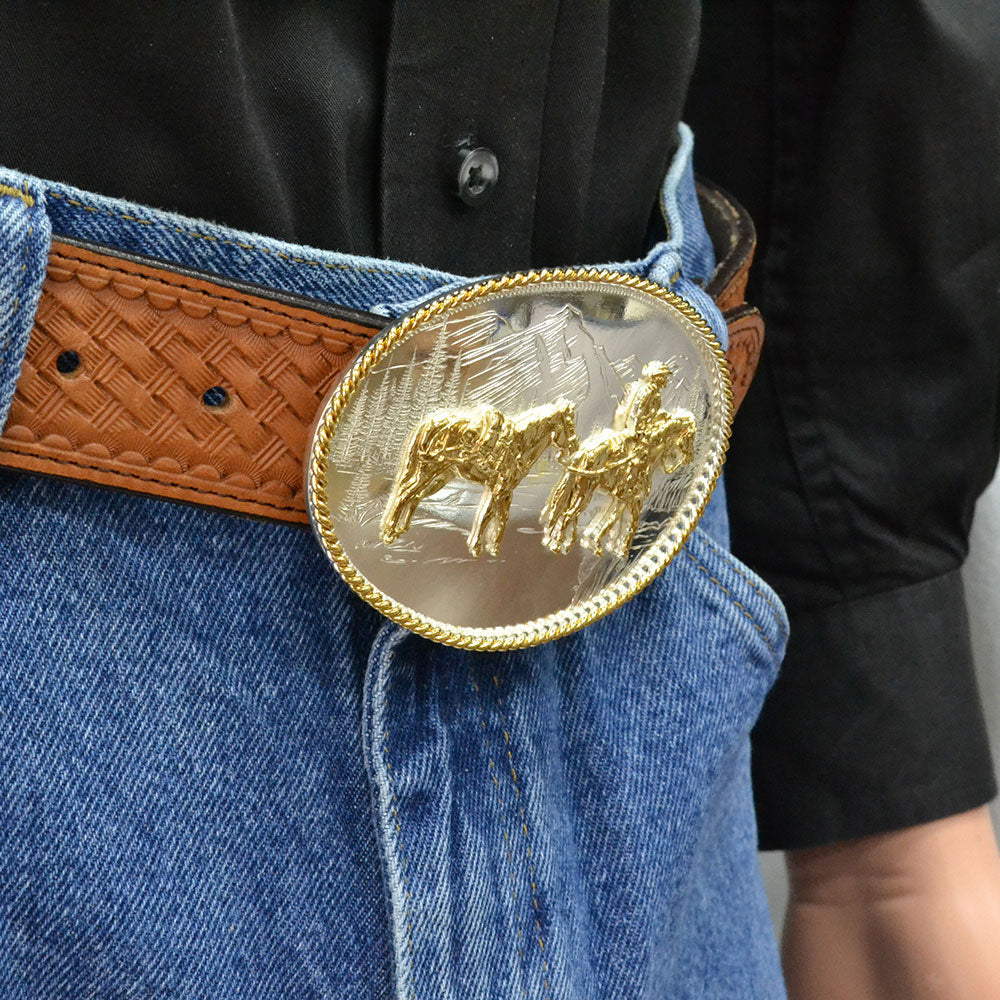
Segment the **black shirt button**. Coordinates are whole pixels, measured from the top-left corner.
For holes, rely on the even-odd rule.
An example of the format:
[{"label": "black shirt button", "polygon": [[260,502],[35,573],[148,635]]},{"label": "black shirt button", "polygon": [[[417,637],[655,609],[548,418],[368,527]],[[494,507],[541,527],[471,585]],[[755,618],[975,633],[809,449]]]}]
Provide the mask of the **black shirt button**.
[{"label": "black shirt button", "polygon": [[458,174],[458,197],[467,205],[475,207],[483,205],[490,197],[497,183],[499,175],[499,166],[497,158],[493,151],[485,147],[478,147],[462,153]]}]

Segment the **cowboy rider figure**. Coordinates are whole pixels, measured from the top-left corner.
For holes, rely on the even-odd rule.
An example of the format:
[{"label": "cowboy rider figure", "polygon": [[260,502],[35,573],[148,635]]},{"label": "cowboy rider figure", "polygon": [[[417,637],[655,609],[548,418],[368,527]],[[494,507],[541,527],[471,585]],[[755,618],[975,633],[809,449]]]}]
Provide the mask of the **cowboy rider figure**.
[{"label": "cowboy rider figure", "polygon": [[632,382],[627,386],[625,394],[615,410],[612,426],[615,431],[625,430],[638,437],[644,437],[654,417],[664,412],[661,398],[662,392],[674,373],[670,365],[659,361],[651,361],[642,368],[642,377]]}]

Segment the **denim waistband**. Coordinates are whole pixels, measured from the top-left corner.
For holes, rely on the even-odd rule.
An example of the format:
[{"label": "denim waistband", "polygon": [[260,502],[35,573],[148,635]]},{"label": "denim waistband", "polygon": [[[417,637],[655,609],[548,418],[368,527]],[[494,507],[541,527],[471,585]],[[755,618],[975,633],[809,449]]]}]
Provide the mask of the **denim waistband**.
[{"label": "denim waistband", "polygon": [[[474,279],[409,263],[353,255],[300,246],[96,194],[0,167],[0,428],[5,421],[37,308],[52,235],[82,240],[302,296],[396,317],[428,298]],[[716,306],[698,285],[709,278],[716,261],[697,201],[692,163],[693,136],[687,125],[680,126],[676,153],[661,187],[660,206],[667,235],[638,260],[595,264],[646,277],[671,288],[696,306],[707,318],[725,348],[727,329]],[[592,262],[565,261],[566,266]]]}]

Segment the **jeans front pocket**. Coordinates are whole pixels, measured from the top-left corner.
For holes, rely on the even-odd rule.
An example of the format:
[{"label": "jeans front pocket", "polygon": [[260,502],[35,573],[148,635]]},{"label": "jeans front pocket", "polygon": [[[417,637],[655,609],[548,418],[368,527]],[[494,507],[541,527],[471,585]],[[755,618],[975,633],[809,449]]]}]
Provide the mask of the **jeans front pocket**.
[{"label": "jeans front pocket", "polygon": [[580,948],[592,954],[595,995],[614,995],[617,983],[628,982],[632,992],[674,996],[769,997],[780,995],[780,974],[755,856],[755,829],[749,779],[748,737],[782,657],[788,627],[783,608],[771,589],[701,530],[696,531],[659,580],[607,622],[582,634],[580,648],[563,653],[561,778],[573,817],[575,865],[566,867],[567,884],[588,901],[586,920],[580,919]]}]

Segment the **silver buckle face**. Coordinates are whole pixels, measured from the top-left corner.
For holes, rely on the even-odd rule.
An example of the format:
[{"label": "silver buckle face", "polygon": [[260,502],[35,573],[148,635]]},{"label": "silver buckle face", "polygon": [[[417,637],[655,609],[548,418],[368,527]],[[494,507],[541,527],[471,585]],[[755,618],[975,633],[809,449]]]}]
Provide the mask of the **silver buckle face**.
[{"label": "silver buckle face", "polygon": [[315,533],[337,570],[359,595],[392,620],[433,640],[469,649],[506,650],[533,645],[569,634],[615,609],[645,587],[675,556],[703,511],[722,467],[732,414],[729,372],[721,349],[706,320],[680,296],[645,279],[609,271],[553,270],[504,275],[440,297],[396,322],[375,339],[329,394],[321,410],[307,460],[308,506]]}]

